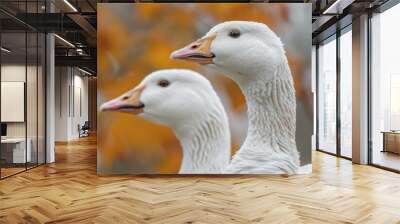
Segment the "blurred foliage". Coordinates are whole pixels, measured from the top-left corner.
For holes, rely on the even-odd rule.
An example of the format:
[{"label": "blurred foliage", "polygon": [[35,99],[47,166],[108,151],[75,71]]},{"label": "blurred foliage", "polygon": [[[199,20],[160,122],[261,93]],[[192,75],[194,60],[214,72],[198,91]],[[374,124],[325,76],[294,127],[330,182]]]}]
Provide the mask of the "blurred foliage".
[{"label": "blurred foliage", "polygon": [[[280,25],[290,22],[287,4],[206,4],[202,3],[192,4],[148,4],[98,4],[98,58],[99,76],[98,85],[100,102],[113,98],[137,85],[146,75],[155,70],[167,68],[189,68],[206,75],[212,82],[219,95],[225,96],[223,100],[230,118],[232,133],[232,153],[238,149],[244,139],[246,132],[246,124],[245,103],[239,88],[229,79],[219,75],[207,75],[213,73],[196,64],[183,61],[172,60],[168,57],[172,51],[182,47],[205,34],[211,27],[221,22],[232,20],[243,20],[256,21],[264,23],[274,30]],[[99,148],[104,169],[119,172],[142,173],[175,173],[179,170],[182,154],[180,145],[173,134],[168,128],[150,123],[134,116],[120,113],[99,113]],[[300,58],[292,56],[290,50],[286,49],[289,61],[296,84],[297,95],[301,97],[303,89],[300,76],[303,68],[304,61]]]}]

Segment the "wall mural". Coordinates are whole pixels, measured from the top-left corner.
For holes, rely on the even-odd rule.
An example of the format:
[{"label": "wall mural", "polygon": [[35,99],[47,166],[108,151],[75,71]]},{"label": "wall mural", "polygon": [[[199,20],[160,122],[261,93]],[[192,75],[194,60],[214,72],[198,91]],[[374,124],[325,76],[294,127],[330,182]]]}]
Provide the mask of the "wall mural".
[{"label": "wall mural", "polygon": [[221,3],[203,4],[194,3],[178,4],[129,4],[103,3],[98,5],[98,100],[99,104],[98,121],[98,174],[282,174],[291,175],[311,172],[311,138],[313,131],[313,96],[311,90],[311,4],[274,4],[270,3],[232,4]]}]

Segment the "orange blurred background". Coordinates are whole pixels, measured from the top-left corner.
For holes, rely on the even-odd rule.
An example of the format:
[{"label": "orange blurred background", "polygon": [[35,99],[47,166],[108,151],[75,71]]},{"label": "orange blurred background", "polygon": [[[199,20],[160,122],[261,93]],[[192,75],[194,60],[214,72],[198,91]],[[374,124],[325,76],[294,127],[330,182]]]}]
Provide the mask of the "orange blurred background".
[{"label": "orange blurred background", "polygon": [[[98,100],[99,104],[120,95],[138,84],[146,75],[155,70],[169,68],[186,68],[195,70],[206,76],[212,83],[223,102],[229,117],[232,136],[232,154],[239,148],[245,137],[247,128],[246,117],[246,108],[244,99],[237,85],[229,79],[194,63],[184,61],[172,60],[168,57],[172,51],[182,47],[205,34],[211,27],[221,22],[232,20],[245,20],[265,23],[280,36],[284,44],[294,79],[298,103],[298,119],[305,124],[297,124],[303,136],[296,136],[303,165],[311,162],[311,146],[313,99],[311,92],[311,35],[311,9],[309,4],[235,3],[209,3],[162,4],[152,3],[133,4],[101,3],[98,7]],[[98,113],[98,173],[107,173],[143,174],[148,173],[166,174],[175,173],[179,170],[182,154],[179,142],[169,128],[155,124],[129,114],[117,113]]]}]

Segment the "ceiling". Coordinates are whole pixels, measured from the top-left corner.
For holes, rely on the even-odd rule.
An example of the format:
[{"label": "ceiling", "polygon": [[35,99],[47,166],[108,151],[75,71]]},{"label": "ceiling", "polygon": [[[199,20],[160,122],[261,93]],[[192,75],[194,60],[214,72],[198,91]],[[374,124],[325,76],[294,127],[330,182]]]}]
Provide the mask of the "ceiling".
[{"label": "ceiling", "polygon": [[[83,67],[91,71],[96,72],[96,46],[97,14],[96,7],[97,3],[112,2],[135,2],[127,0],[123,1],[119,0],[47,0],[47,6],[45,0],[26,1],[24,0],[1,0],[0,5],[0,23],[3,32],[15,33],[13,34],[7,34],[5,38],[9,38],[15,42],[15,48],[19,49],[17,45],[24,44],[16,33],[27,28],[41,32],[54,32],[62,38],[56,38],[56,65],[61,65],[78,66]],[[339,19],[345,21],[345,17],[351,24],[351,17],[380,5],[388,0],[300,0],[284,1],[270,0],[269,2],[301,2],[312,3],[313,17],[312,16],[313,30],[312,34],[314,43],[335,31],[335,25]],[[67,43],[61,39],[67,40],[70,44]],[[238,0],[239,3],[244,1]],[[254,2],[261,2],[257,0]]]},{"label": "ceiling", "polygon": [[356,17],[363,13],[374,10],[384,4],[391,0],[313,0],[312,3],[313,3],[312,32],[313,44],[316,44],[327,38],[335,33],[339,30],[351,24],[353,17]]}]

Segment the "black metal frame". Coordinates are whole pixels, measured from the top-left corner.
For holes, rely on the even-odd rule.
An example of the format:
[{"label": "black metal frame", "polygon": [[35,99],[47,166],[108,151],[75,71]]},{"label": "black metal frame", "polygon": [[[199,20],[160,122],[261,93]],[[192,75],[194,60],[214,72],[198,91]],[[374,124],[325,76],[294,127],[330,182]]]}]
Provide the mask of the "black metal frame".
[{"label": "black metal frame", "polygon": [[341,34],[341,30],[337,29],[336,34],[336,153],[340,158],[341,156],[341,109],[340,105],[341,101],[341,93],[340,89],[341,83],[341,62],[340,53],[341,39],[340,41]]},{"label": "black metal frame", "polygon": [[[28,137],[28,127],[27,123],[28,119],[27,104],[27,96],[28,66],[28,35],[28,31],[32,31],[36,33],[36,97],[37,101],[36,103],[38,106],[39,100],[39,68],[38,70],[39,62],[39,35],[40,31],[30,26],[22,21],[22,23],[25,29],[23,33],[25,34],[25,72],[24,95],[24,106],[25,134],[25,169],[11,174],[7,176],[2,176],[2,170],[0,167],[0,180],[5,179],[26,171],[40,166],[47,163],[47,109],[47,80],[47,42],[46,35],[44,35],[42,40],[42,44],[44,44],[44,51],[40,51],[45,55],[42,55],[42,60],[44,60],[42,72],[43,72],[42,81],[44,85],[44,97],[42,106],[44,110],[43,112],[45,113],[42,121],[44,124],[44,133],[43,140],[44,144],[42,149],[44,153],[43,157],[44,161],[40,163],[39,159],[39,108],[37,105],[36,112],[36,140],[37,144],[36,161],[35,163],[27,163],[28,158],[27,149],[28,145],[27,141]],[[10,15],[14,20],[21,22],[19,19],[11,15]],[[0,46],[1,44],[1,37],[3,32],[0,32]],[[1,54],[0,55],[0,66],[2,61]],[[27,11],[27,4],[25,4],[25,11]],[[36,9],[38,11],[39,7],[37,3]],[[1,154],[1,143],[0,145],[0,156]],[[1,80],[1,70],[0,72],[0,82]],[[7,12],[1,9],[3,13]],[[38,4],[40,1],[36,0]],[[1,92],[0,94],[0,100],[1,98]],[[26,20],[26,14],[25,17]],[[0,121],[1,124],[1,118]]]},{"label": "black metal frame", "polygon": [[367,159],[367,163],[372,165],[372,156],[373,152],[372,145],[372,112],[371,114],[372,108],[372,102],[371,104],[372,99],[371,95],[372,91],[371,73],[372,69],[371,59],[372,55],[372,38],[371,25],[372,13],[368,11],[368,20],[367,43],[368,48],[367,59],[368,68],[367,71],[367,93],[368,91],[367,100],[367,129],[368,152]]},{"label": "black metal frame", "polygon": [[400,0],[389,0],[384,4],[372,10],[369,10],[368,13],[367,28],[368,26],[367,35],[367,47],[368,45],[367,62],[368,66],[367,71],[367,81],[368,89],[367,104],[368,109],[367,114],[368,123],[367,127],[368,137],[368,165],[396,173],[400,173],[400,170],[395,169],[378,164],[374,163],[373,158],[373,152],[372,127],[372,95],[373,91],[372,86],[372,55],[373,51],[372,44],[372,23],[373,13],[382,13],[398,4],[400,4]]},{"label": "black metal frame", "polygon": [[[316,49],[316,93],[317,91],[316,100],[316,150],[324,153],[346,159],[351,161],[352,158],[342,155],[341,150],[341,110],[340,106],[341,100],[341,91],[340,87],[341,83],[341,69],[340,46],[340,37],[344,34],[350,30],[346,30],[353,24],[349,23],[344,27],[336,26],[337,31],[333,34],[327,37],[318,43]],[[334,153],[324,150],[319,147],[319,58],[319,51],[318,51],[320,43],[333,41],[336,40],[336,152]],[[336,36],[333,40],[332,36]]]},{"label": "black metal frame", "polygon": [[[338,26],[335,28],[337,29],[336,33],[331,35],[316,43],[316,93],[317,91],[316,100],[316,150],[327,154],[339,157],[350,160],[352,160],[351,158],[341,155],[340,140],[341,142],[340,135],[341,130],[340,123],[340,55],[340,36],[342,35],[341,31],[346,29],[351,23],[346,26],[347,27],[342,28]],[[336,112],[337,120],[336,118],[337,125],[336,154],[324,150],[319,148],[319,79],[319,44],[329,39],[332,35],[336,35],[337,59],[337,72],[336,70],[337,75],[336,86],[337,84],[336,95],[337,99]],[[400,0],[389,0],[384,4],[376,8],[367,11],[368,15],[367,45],[368,49],[367,58],[367,79],[368,85],[367,95],[368,119],[367,123],[368,133],[368,162],[367,160],[368,165],[396,173],[400,173],[400,170],[398,170],[373,163],[372,121],[372,99],[371,95],[373,90],[372,89],[372,52],[372,34],[371,21],[373,13],[381,13],[389,9],[398,4],[400,4]]]}]

